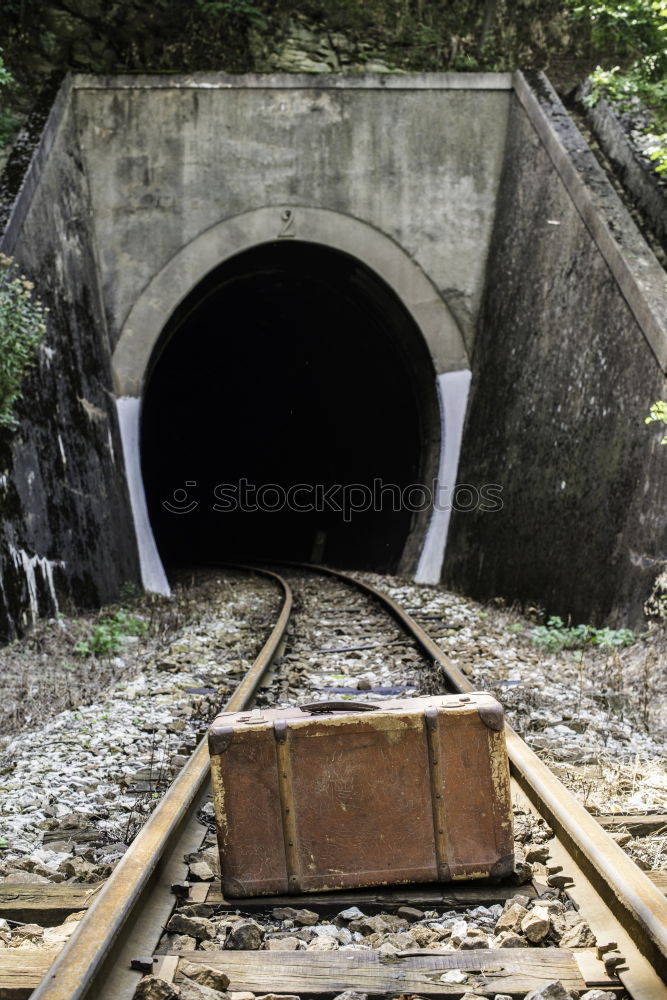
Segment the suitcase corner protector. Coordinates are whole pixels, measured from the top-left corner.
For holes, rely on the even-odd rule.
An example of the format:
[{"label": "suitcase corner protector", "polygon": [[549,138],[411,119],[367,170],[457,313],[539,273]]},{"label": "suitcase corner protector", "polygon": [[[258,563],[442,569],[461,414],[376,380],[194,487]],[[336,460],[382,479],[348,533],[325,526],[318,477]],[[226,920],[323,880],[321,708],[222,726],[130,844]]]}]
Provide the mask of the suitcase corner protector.
[{"label": "suitcase corner protector", "polygon": [[244,882],[234,878],[225,878],[224,875],[221,884],[222,893],[224,899],[232,899],[248,897],[252,894],[251,891]]},{"label": "suitcase corner protector", "polygon": [[501,732],[504,727],[504,711],[502,707],[497,701],[490,705],[486,704],[478,706],[478,711],[481,721],[490,729],[497,732]]},{"label": "suitcase corner protector", "polygon": [[232,727],[224,724],[218,725],[214,722],[208,732],[208,746],[210,755],[215,756],[224,753],[229,747],[231,743],[234,731]]},{"label": "suitcase corner protector", "polygon": [[503,856],[496,861],[490,870],[489,875],[492,880],[502,880],[512,875],[514,871],[515,861],[514,852]]}]

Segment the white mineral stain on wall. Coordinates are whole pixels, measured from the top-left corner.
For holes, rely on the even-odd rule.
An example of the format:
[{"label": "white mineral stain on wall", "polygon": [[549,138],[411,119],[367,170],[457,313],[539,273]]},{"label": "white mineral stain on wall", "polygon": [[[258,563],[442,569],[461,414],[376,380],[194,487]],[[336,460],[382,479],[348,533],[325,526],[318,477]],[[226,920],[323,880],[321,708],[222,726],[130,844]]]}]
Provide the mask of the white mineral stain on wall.
[{"label": "white mineral stain on wall", "polygon": [[60,453],[64,467],[67,465],[67,460],[62,439],[61,435],[59,433],[57,436]]},{"label": "white mineral stain on wall", "polygon": [[36,555],[30,555],[21,549],[17,549],[9,544],[9,551],[15,566],[23,571],[27,584],[29,601],[30,615],[33,622],[38,618],[39,610],[36,571],[38,567],[41,572],[42,576],[48,590],[55,612],[59,610],[53,579],[53,568],[65,568],[65,562],[58,560],[52,560]]},{"label": "white mineral stain on wall", "polygon": [[110,428],[108,428],[107,433],[107,441],[110,454],[112,460],[115,465],[116,459],[111,432]]},{"label": "white mineral stain on wall", "polygon": [[40,345],[41,352],[45,359],[46,366],[49,367],[53,358],[55,355],[55,350],[52,348],[44,344]]}]

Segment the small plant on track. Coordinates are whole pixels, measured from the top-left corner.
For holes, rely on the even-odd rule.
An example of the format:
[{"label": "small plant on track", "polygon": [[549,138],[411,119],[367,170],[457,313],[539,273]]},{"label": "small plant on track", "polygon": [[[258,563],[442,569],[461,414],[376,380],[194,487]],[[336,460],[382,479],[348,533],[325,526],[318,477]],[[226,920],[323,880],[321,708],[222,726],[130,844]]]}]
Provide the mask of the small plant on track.
[{"label": "small plant on track", "polygon": [[557,652],[564,649],[584,649],[591,646],[595,646],[612,648],[632,645],[637,637],[631,629],[617,629],[605,628],[597,629],[589,625],[566,626],[562,618],[558,616],[551,616],[548,620],[546,625],[537,626],[531,630],[530,637],[534,643],[544,648],[549,652]]},{"label": "small plant on track", "polygon": [[75,653],[82,656],[109,656],[118,651],[122,646],[124,639],[129,636],[138,636],[144,634],[148,627],[142,619],[132,614],[125,608],[120,608],[117,612],[103,618],[93,626],[88,637],[79,641],[74,648]]}]

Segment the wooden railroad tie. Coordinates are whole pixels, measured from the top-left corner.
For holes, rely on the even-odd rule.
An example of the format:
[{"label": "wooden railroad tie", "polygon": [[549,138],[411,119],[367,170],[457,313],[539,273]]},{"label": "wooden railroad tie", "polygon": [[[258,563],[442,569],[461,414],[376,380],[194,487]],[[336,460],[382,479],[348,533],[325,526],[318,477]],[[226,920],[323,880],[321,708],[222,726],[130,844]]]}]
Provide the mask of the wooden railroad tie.
[{"label": "wooden railroad tie", "polygon": [[[460,909],[478,905],[502,904],[518,894],[534,898],[540,893],[529,883],[519,887],[487,884],[451,887],[429,890],[399,890],[386,894],[371,890],[275,897],[255,897],[238,900],[225,900],[222,894],[219,880],[206,883],[192,883],[186,895],[190,902],[202,902],[252,912],[279,906],[306,907],[322,914],[334,913],[353,905],[365,907],[369,913],[383,911],[390,912],[404,905],[426,908]],[[2,882],[0,886],[0,917],[16,921],[37,923],[45,927],[60,924],[72,913],[86,910],[103,884],[91,885],[68,883],[34,885],[21,883]],[[659,870],[644,874],[667,895],[667,871]],[[4,952],[0,952],[0,962]]]},{"label": "wooden railroad tie", "polygon": [[[336,913],[352,905],[365,906],[369,913],[383,910],[389,912],[405,905],[431,909],[435,907],[453,909],[498,903],[502,904],[518,894],[535,898],[538,894],[533,886],[526,884],[519,887],[487,884],[473,884],[424,889],[398,888],[387,893],[373,890],[358,890],[297,896],[255,897],[238,900],[224,900],[219,881],[184,884],[184,895],[188,902],[202,902],[250,912],[270,909],[277,906],[305,907],[322,914]],[[93,885],[70,883],[48,884],[31,884],[0,882],[0,917],[11,920],[39,924],[45,927],[60,924],[72,913],[86,910],[104,883]]]},{"label": "wooden railroad tie", "polygon": [[[419,951],[400,953],[394,956],[381,956],[376,951],[308,952],[193,951],[178,954],[171,953],[158,959],[154,973],[178,984],[183,977],[179,970],[180,962],[202,963],[223,971],[230,979],[229,990],[262,993],[295,993],[305,997],[333,996],[345,990],[355,990],[373,996],[381,996],[416,993],[425,997],[459,997],[473,988],[478,995],[492,998],[499,992],[521,999],[526,993],[558,978],[567,989],[584,991],[591,988],[618,988],[621,984],[607,975],[604,965],[591,950],[572,951],[553,948],[530,949],[480,949],[473,952],[445,952]],[[468,980],[463,986],[445,982],[440,977],[450,969],[468,973]]]}]

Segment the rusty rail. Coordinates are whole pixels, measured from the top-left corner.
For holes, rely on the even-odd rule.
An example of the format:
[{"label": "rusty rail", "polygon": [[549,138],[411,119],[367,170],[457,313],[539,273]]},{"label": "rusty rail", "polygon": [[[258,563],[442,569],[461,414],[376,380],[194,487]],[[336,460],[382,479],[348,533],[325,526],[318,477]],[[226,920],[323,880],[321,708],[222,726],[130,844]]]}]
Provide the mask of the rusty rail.
[{"label": "rusty rail", "polygon": [[[598,897],[608,912],[599,918],[598,927],[607,931],[610,941],[623,936],[626,956],[635,946],[640,954],[619,977],[635,1000],[660,1000],[667,997],[667,902],[665,895],[658,889],[521,738],[508,726],[506,732],[511,774],[537,812],[546,819],[565,848],[574,868],[578,869],[589,883],[580,894],[589,906]],[[458,692],[466,693],[476,689],[426,632],[389,596],[371,585],[337,570],[305,564],[301,567],[336,577],[373,596],[411,634],[427,656],[432,658],[441,670],[448,685]]]},{"label": "rusty rail", "polygon": [[[208,754],[204,740],[143,828],[42,983],[32,995],[32,1000],[130,1000],[140,975],[129,970],[129,957],[150,953],[174,902],[168,888],[184,868],[183,855],[200,843],[202,826],[193,821],[199,804],[207,796]],[[599,940],[616,941],[628,960],[628,968],[617,973],[634,1000],[667,1000],[667,900],[515,732],[508,728],[507,743],[517,800],[533,807],[549,821],[558,839],[552,850],[567,874],[575,875],[574,890],[567,889],[584,911]],[[290,563],[290,567],[331,575],[373,597],[395,618],[442,671],[447,684],[456,691],[469,692],[474,686],[412,617],[384,592],[343,572],[313,565]],[[254,665],[225,707],[236,712],[247,705],[278,650],[288,622],[292,601],[290,586],[281,577],[266,570],[258,570],[280,582],[285,595],[280,617]]]},{"label": "rusty rail", "polygon": [[[38,988],[33,992],[31,1000],[81,1000],[85,998],[122,1000],[133,995],[140,974],[130,970],[122,947],[127,944],[133,956],[152,951],[150,936],[161,933],[161,923],[168,918],[174,898],[169,886],[182,875],[183,853],[196,849],[203,829],[196,821],[196,812],[206,795],[209,766],[207,743],[204,738],[156,808],[106,883]],[[271,571],[237,566],[275,579],[283,591],[282,609],[270,635],[248,673],[232,694],[225,707],[226,711],[241,711],[247,706],[280,647],[289,619],[293,601],[291,588],[283,578]],[[141,927],[142,920],[151,926]]]}]

